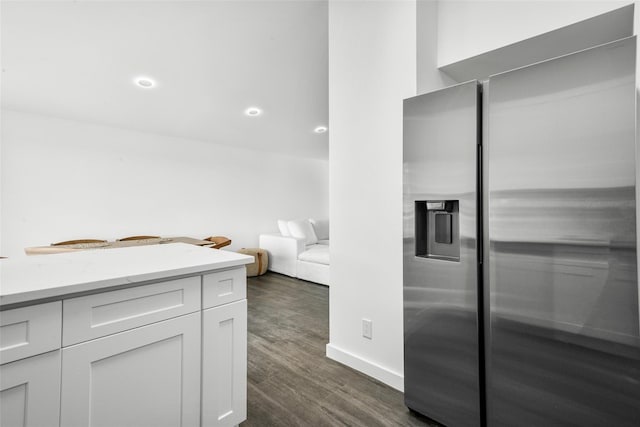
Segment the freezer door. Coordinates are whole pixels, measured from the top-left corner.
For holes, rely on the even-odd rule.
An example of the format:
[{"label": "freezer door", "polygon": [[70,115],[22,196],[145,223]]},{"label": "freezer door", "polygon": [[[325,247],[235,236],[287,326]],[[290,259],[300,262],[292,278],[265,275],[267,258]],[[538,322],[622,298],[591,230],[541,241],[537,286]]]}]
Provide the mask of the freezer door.
[{"label": "freezer door", "polygon": [[477,298],[478,294],[477,215],[477,183],[478,83],[474,81],[404,100],[404,147],[403,158],[404,274],[405,402],[408,407],[449,426],[480,426]]},{"label": "freezer door", "polygon": [[490,329],[488,347],[488,426],[640,426],[640,360],[636,250],[636,224],[635,151],[636,95],[635,72],[636,41],[633,37],[491,77],[485,93],[488,110],[484,113],[489,132],[484,144],[487,235],[484,239],[489,246],[487,273],[490,293]]}]

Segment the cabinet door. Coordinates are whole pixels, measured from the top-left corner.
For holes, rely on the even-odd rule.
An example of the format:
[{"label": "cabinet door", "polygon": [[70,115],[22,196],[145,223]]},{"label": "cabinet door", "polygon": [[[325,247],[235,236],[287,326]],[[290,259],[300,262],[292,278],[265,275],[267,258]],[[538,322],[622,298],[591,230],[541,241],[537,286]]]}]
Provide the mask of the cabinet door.
[{"label": "cabinet door", "polygon": [[66,427],[80,426],[105,427],[121,426],[154,427],[198,426],[200,409],[200,336],[201,316],[199,312],[83,343],[62,349],[62,362],[61,424]]},{"label": "cabinet door", "polygon": [[232,303],[203,311],[203,348],[202,427],[218,426],[222,427],[238,425],[246,419],[247,359],[247,300]]},{"label": "cabinet door", "polygon": [[18,427],[59,426],[60,371],[60,349],[48,353],[5,364],[0,367],[0,425],[4,427]]}]

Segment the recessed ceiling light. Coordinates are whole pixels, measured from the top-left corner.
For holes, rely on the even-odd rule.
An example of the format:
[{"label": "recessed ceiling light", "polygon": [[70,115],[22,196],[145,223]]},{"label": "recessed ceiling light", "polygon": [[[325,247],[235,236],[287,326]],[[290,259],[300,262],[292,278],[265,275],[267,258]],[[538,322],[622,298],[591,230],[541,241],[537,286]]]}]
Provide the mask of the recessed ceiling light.
[{"label": "recessed ceiling light", "polygon": [[314,132],[319,134],[324,133],[329,129],[325,126],[319,126],[314,129]]},{"label": "recessed ceiling light", "polygon": [[152,79],[147,77],[136,77],[138,78],[134,79],[136,85],[143,88],[147,89],[152,88],[156,86],[156,82]]},{"label": "recessed ceiling light", "polygon": [[245,115],[253,117],[258,116],[262,114],[262,110],[259,108],[255,107],[251,107],[245,110]]}]

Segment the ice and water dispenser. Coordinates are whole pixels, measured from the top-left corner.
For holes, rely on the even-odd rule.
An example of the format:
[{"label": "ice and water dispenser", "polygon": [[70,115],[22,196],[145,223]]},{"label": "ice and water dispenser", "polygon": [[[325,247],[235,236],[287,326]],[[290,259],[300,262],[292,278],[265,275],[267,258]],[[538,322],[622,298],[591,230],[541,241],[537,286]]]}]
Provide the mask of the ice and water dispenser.
[{"label": "ice and water dispenser", "polygon": [[453,261],[460,261],[459,212],[459,200],[430,200],[428,201],[415,201],[415,238],[416,240],[415,255],[419,257],[430,258]]}]

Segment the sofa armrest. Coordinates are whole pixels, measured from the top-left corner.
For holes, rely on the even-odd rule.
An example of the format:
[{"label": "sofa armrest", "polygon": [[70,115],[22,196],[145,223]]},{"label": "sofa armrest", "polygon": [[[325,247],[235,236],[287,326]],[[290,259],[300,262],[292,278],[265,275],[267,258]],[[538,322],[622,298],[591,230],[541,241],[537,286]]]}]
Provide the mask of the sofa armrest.
[{"label": "sofa armrest", "polygon": [[259,247],[268,251],[269,259],[269,270],[294,277],[296,277],[296,263],[298,255],[305,250],[305,239],[301,238],[287,237],[277,233],[271,234],[261,234],[259,237]]}]

